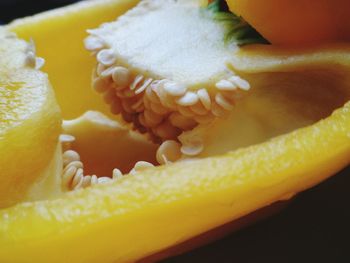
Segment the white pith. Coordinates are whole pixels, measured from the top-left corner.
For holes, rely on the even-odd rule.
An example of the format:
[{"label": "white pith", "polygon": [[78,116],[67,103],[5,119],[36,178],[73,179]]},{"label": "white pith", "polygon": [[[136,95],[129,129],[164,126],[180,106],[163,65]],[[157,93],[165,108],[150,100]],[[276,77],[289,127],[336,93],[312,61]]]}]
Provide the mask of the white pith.
[{"label": "white pith", "polygon": [[93,86],[96,91],[101,93],[106,103],[110,105],[110,109],[113,114],[120,114],[126,122],[133,123],[135,129],[142,133],[147,133],[153,141],[160,144],[157,155],[157,161],[162,164],[196,156],[203,150],[204,145],[200,137],[189,136],[186,140],[186,133],[201,125],[206,125],[216,119],[227,116],[234,106],[236,101],[242,94],[250,89],[249,83],[238,76],[231,70],[227,66],[237,50],[237,46],[233,44],[228,45],[224,43],[224,30],[222,26],[211,18],[209,14],[199,8],[197,1],[173,1],[145,0],[114,22],[103,24],[100,28],[87,31],[91,34],[85,41],[85,47],[96,56],[97,64],[93,77]]},{"label": "white pith", "polygon": [[[35,44],[33,40],[31,40],[28,42],[21,40],[19,40],[16,34],[12,32],[5,30],[0,27],[0,33],[2,48],[10,50],[7,52],[12,52],[16,53],[21,52],[21,56],[14,56],[17,58],[11,61],[7,61],[6,57],[0,59],[6,59],[2,61],[4,67],[10,66],[13,64],[19,63],[24,66],[39,70],[45,65],[45,61],[42,57],[37,57],[36,52]],[[13,41],[17,41],[17,45],[21,46],[21,49],[11,51],[11,44],[13,46]],[[24,57],[24,61],[22,61],[22,54]],[[8,58],[13,56],[8,55]]]}]

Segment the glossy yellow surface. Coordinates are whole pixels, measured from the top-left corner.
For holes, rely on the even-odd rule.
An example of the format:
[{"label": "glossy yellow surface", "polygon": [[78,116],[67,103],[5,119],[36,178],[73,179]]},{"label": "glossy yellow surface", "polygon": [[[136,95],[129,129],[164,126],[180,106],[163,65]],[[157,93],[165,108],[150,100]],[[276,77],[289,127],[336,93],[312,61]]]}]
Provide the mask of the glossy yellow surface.
[{"label": "glossy yellow surface", "polygon": [[61,122],[59,109],[54,96],[53,92],[46,75],[30,67],[26,63],[26,55],[27,43],[11,37],[3,37],[2,34],[7,34],[0,31],[0,207],[7,207],[21,200],[27,199],[29,194],[34,199],[40,196],[40,193],[34,194],[28,192],[35,184],[47,182],[47,187],[55,192],[54,185],[49,182],[50,175],[45,172],[56,171],[49,164],[56,150],[58,136],[61,130]]},{"label": "glossy yellow surface", "polygon": [[110,185],[100,186],[69,194],[57,200],[18,205],[0,212],[0,259],[6,262],[47,262],[49,254],[51,262],[130,262],[185,240],[214,227],[240,217],[262,207],[306,189],[318,183],[349,163],[350,149],[350,104],[344,107],[329,118],[315,125],[272,140],[263,144],[247,148],[219,157],[161,167]]},{"label": "glossy yellow surface", "polygon": [[[344,106],[330,116],[312,125],[262,143],[214,157],[169,165],[148,170],[135,176],[126,177],[121,181],[69,193],[56,200],[24,203],[0,211],[0,263],[28,262],[44,263],[51,262],[92,262],[132,262],[177,244],[208,230],[243,216],[277,201],[286,199],[320,182],[350,163],[350,103]],[[29,36],[39,30],[37,42],[40,55],[44,55],[40,48],[58,35],[67,42],[81,43],[81,34],[74,38],[75,26],[81,29],[93,26],[91,21],[100,22],[110,19],[110,6],[116,14],[120,14],[136,1],[109,0],[88,2],[17,22],[10,26],[22,36]],[[252,74],[279,70],[287,72],[301,69],[337,68],[340,75],[350,72],[349,46],[335,47],[322,47],[317,50],[276,50],[254,46],[243,51],[232,66],[243,74]],[[53,48],[47,48],[48,71],[62,102],[62,106],[66,116],[79,114],[89,106],[100,107],[100,103],[90,99],[95,95],[88,95],[86,91],[87,79],[81,77],[91,70],[93,63],[85,52],[71,53],[63,44],[59,46],[52,41]],[[348,82],[335,84],[343,90],[350,90]],[[59,84],[60,80],[68,85],[70,81],[74,83],[74,88]],[[65,95],[75,103],[63,101]],[[77,15],[82,8],[82,21]],[[75,60],[66,55],[75,53]],[[63,65],[71,67],[71,74]],[[74,69],[80,69],[79,74],[74,74]],[[76,22],[69,26],[67,20]],[[81,61],[89,62],[82,66]]]}]

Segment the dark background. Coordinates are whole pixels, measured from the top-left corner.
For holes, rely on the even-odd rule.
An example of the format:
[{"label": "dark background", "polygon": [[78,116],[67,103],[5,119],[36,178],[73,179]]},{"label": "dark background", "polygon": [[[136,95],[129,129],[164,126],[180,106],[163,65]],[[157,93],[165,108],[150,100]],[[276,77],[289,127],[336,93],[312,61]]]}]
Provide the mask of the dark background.
[{"label": "dark background", "polygon": [[[198,262],[209,263],[219,262],[250,263],[260,262],[279,263],[329,262],[342,263],[350,262],[350,166],[331,179],[312,189],[302,194],[282,212],[275,216],[233,234],[221,240],[183,255],[166,260],[162,263]],[[63,0],[40,0],[36,1],[24,0],[0,0],[0,22],[4,23],[16,18],[36,13],[48,9],[65,5],[75,1]]]},{"label": "dark background", "polygon": [[0,22],[5,23],[10,21],[15,18],[29,15],[33,14],[49,9],[66,5],[77,1],[67,0],[0,0]]}]

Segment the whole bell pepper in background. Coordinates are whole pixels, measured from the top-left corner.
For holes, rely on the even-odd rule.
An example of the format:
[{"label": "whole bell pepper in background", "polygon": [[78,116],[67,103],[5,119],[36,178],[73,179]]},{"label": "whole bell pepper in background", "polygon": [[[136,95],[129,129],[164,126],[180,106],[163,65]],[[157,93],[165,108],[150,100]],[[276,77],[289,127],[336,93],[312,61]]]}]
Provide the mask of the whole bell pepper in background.
[{"label": "whole bell pepper in background", "polygon": [[345,41],[350,41],[350,2],[347,0],[251,0],[228,0],[227,2],[231,11],[242,17],[267,39],[273,44],[292,45],[299,46],[307,44],[316,44],[322,42]]}]

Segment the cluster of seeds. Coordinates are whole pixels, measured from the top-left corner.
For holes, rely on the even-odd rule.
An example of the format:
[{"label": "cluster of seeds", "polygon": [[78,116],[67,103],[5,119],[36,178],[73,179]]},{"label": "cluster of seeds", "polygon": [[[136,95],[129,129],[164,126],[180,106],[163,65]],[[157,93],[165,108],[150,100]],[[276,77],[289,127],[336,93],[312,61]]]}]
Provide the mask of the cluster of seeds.
[{"label": "cluster of seeds", "polygon": [[[216,119],[226,117],[233,109],[237,100],[242,94],[250,89],[250,84],[226,66],[227,59],[238,47],[234,45],[226,46],[222,44],[223,31],[221,26],[199,13],[195,13],[189,1],[161,0],[145,0],[140,2],[138,6],[130,10],[114,22],[103,24],[100,28],[88,31],[89,35],[85,40],[85,46],[96,58],[97,62],[93,76],[93,86],[96,91],[101,94],[113,114],[122,116],[125,121],[132,124],[134,129],[149,136],[151,140],[159,145],[156,155],[157,162],[161,165],[192,158],[199,155],[204,149],[204,142],[200,135],[190,132],[195,128],[210,124]],[[112,177],[98,177],[94,175],[84,175],[83,165],[78,154],[68,147],[64,153],[64,164],[63,181],[68,189],[75,189],[106,182],[123,177],[119,169],[114,169]],[[158,52],[156,47],[145,51],[141,46],[149,46],[155,42],[165,48],[160,55],[166,52],[170,54],[178,50],[187,50],[192,48],[192,41],[209,44],[201,47],[201,51],[195,52],[194,56],[185,52],[183,56],[194,57],[187,65],[197,65],[200,69],[197,78],[201,83],[194,82],[192,71],[182,78],[182,73],[188,69],[182,67],[182,61],[185,57],[176,58],[179,63],[175,66],[177,75],[165,65],[159,64],[163,57],[157,60]],[[195,38],[191,38],[192,34],[183,36],[184,40],[174,49],[165,42],[158,43],[163,36],[173,37],[168,35],[169,25],[159,27],[161,31],[153,30],[151,35],[147,26],[150,21],[164,21],[169,23],[173,30],[181,34],[190,25],[194,25],[202,21],[205,25],[194,31]],[[135,165],[130,174],[153,167],[153,164],[141,161]],[[215,46],[218,48],[202,60],[204,54]],[[218,33],[212,38],[208,37],[208,29]],[[65,135],[65,143],[75,139]],[[168,13],[172,11],[172,18],[167,21]],[[179,15],[186,23],[178,23]],[[174,42],[179,39],[175,35]],[[148,58],[156,59],[149,62]],[[212,62],[214,57],[214,67]]]},{"label": "cluster of seeds", "polygon": [[[60,139],[63,151],[63,162],[62,185],[65,190],[74,190],[88,187],[93,185],[106,183],[123,178],[123,173],[117,168],[113,169],[111,177],[92,175],[86,175],[84,172],[84,165],[80,158],[80,154],[73,149],[72,144],[75,140],[75,137],[67,134],[61,134]],[[160,165],[164,165],[181,160],[185,160],[189,156],[193,155],[196,145],[189,149],[183,146],[179,142],[172,140],[165,140],[159,147],[156,153],[156,159]],[[134,175],[146,169],[154,167],[154,164],[144,161],[138,161],[129,172],[130,175]],[[187,155],[182,153],[183,152],[189,153]]]},{"label": "cluster of seeds", "polygon": [[[210,73],[202,84],[192,82],[190,76],[181,80],[176,80],[171,73],[154,73],[148,69],[167,68],[167,65],[157,65],[145,62],[139,69],[137,60],[138,52],[125,51],[130,48],[126,39],[131,35],[149,35],[149,28],[142,27],[143,23],[153,20],[162,19],[166,13],[170,11],[169,7],[178,9],[189,17],[197,17],[199,22],[207,22],[211,25],[213,30],[222,30],[213,25],[212,17],[206,20],[202,15],[195,14],[190,11],[195,9],[186,0],[180,3],[176,1],[145,0],[112,23],[103,24],[100,28],[88,31],[89,35],[85,40],[85,47],[96,57],[97,63],[93,76],[93,86],[96,91],[101,94],[113,114],[120,114],[126,122],[132,123],[134,128],[142,133],[147,133],[153,142],[161,144],[157,158],[158,162],[162,164],[188,156],[192,157],[201,153],[204,148],[201,138],[193,136],[182,136],[200,125],[207,125],[217,118],[225,118],[232,110],[237,100],[242,94],[250,89],[249,83],[237,75],[226,66],[220,68],[220,73]],[[221,65],[225,64],[226,57],[237,49],[235,47],[219,46],[228,53],[212,53],[211,57],[217,55]],[[178,22],[170,20],[173,30],[183,32],[183,27],[177,28]],[[147,43],[155,41],[161,37],[155,33],[152,37],[147,39]],[[206,41],[207,37],[206,28],[199,28],[205,32],[198,35]],[[151,57],[157,54],[157,48],[145,52]],[[179,47],[180,52],[192,45],[184,40],[184,46]],[[219,35],[214,41],[214,45],[220,45],[223,41]],[[201,63],[205,62],[200,59],[191,61],[193,63]],[[134,28],[129,26],[135,23],[139,25]],[[143,41],[142,37],[134,39],[136,41]],[[131,33],[127,28],[131,30],[139,30]],[[149,14],[157,14],[150,18]],[[179,140],[180,135],[185,139]],[[136,45],[131,49],[140,47]],[[161,78],[164,74],[169,76]],[[144,55],[146,61],[148,56]],[[176,69],[181,71],[181,67]]]},{"label": "cluster of seeds", "polygon": [[[135,128],[142,133],[148,132],[155,142],[163,142],[167,140],[176,140],[181,133],[191,130],[199,124],[207,124],[219,117],[225,117],[233,108],[236,100],[240,95],[239,91],[246,91],[250,89],[249,83],[238,76],[233,75],[226,79],[221,80],[216,83],[214,88],[210,93],[205,87],[197,90],[192,90],[185,85],[166,79],[158,80],[139,74],[135,75],[128,69],[118,64],[112,50],[101,47],[95,43],[100,40],[95,36],[90,36],[86,41],[86,47],[95,52],[98,61],[98,65],[94,74],[93,86],[96,91],[103,94],[104,101],[110,105],[111,112],[114,114],[121,114],[123,118],[126,122],[133,123]],[[189,142],[181,148],[181,152],[186,155],[197,155],[199,149],[198,142]],[[195,150],[189,148],[196,144]]]},{"label": "cluster of seeds", "polygon": [[[84,165],[80,158],[79,153],[73,149],[72,145],[75,140],[75,137],[67,134],[62,134],[60,137],[60,142],[62,146],[63,154],[63,161],[62,184],[64,189],[69,191],[84,188],[98,184],[108,183],[123,178],[123,173],[117,168],[113,169],[112,176],[108,177],[107,176],[87,175],[84,172]],[[156,153],[156,159],[160,165],[164,165],[181,160],[185,160],[189,156],[193,155],[196,145],[189,149],[187,149],[178,142],[174,140],[165,140],[159,147]],[[129,172],[130,175],[134,175],[146,169],[154,167],[154,164],[144,161],[138,161]],[[187,155],[182,153],[183,151],[188,153]]]},{"label": "cluster of seeds", "polygon": [[[86,175],[84,172],[84,165],[80,158],[79,152],[73,151],[71,145],[75,139],[73,136],[64,134],[60,136],[60,141],[62,145],[63,153],[63,163],[62,182],[62,186],[64,190],[68,191],[80,189],[99,184],[103,184],[118,180],[123,178],[123,173],[117,168],[113,169],[111,177],[104,176],[90,175]],[[129,173],[130,175],[134,175],[146,169],[155,166],[148,162],[142,161],[138,161],[134,166]]]},{"label": "cluster of seeds", "polygon": [[[102,94],[106,103],[110,105],[111,112],[114,114],[120,114],[126,122],[132,123],[137,130],[142,133],[147,133],[151,136],[152,140],[159,143],[169,140],[173,140],[177,141],[178,136],[184,132],[189,131],[201,124],[207,124],[211,122],[216,118],[224,117],[233,109],[236,99],[240,97],[242,91],[246,91],[250,89],[249,83],[238,76],[231,73],[228,77],[217,82],[213,88],[204,87],[199,89],[192,89],[184,84],[166,79],[156,79],[140,74],[134,74],[132,71],[118,63],[117,55],[109,45],[97,34],[92,33],[85,41],[86,48],[95,53],[98,63],[93,78],[93,86],[96,91]],[[183,155],[196,155],[202,147],[198,145],[198,139],[194,142],[190,141],[180,149]],[[189,149],[194,145],[196,149]]]}]

